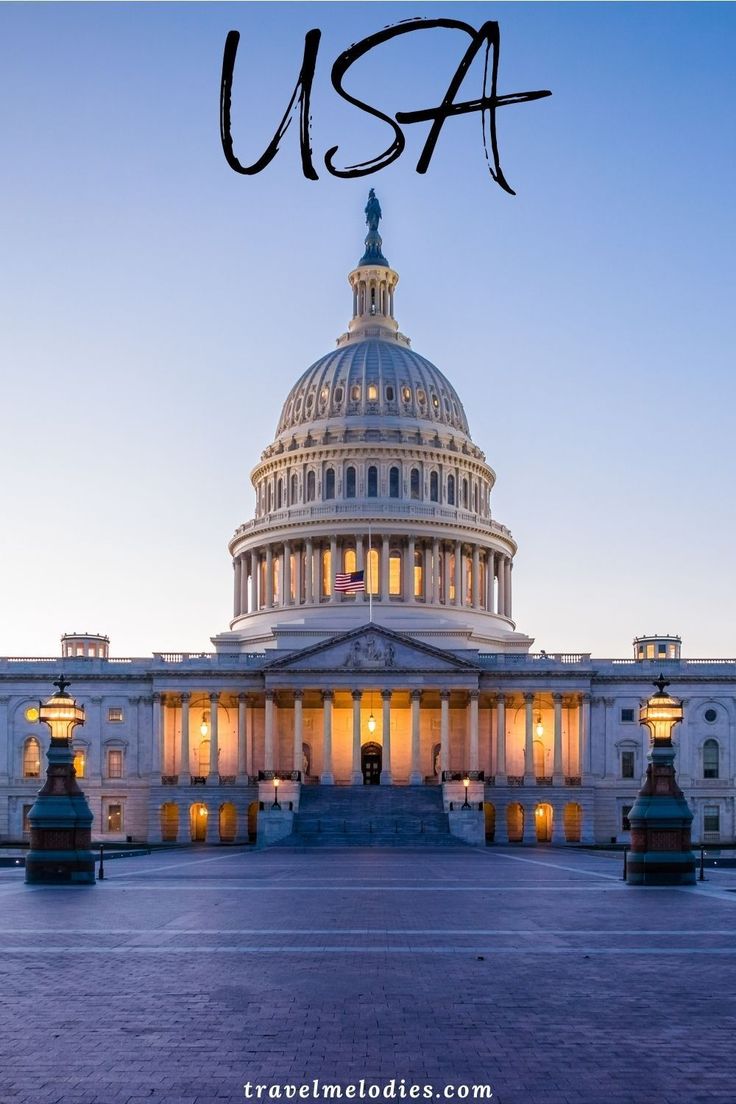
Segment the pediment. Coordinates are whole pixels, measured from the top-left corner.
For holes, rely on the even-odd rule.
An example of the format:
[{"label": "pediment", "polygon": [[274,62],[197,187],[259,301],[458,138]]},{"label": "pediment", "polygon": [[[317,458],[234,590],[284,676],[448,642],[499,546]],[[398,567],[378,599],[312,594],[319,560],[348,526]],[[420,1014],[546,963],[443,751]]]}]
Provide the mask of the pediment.
[{"label": "pediment", "polygon": [[406,635],[371,624],[337,635],[331,639],[279,658],[268,664],[265,669],[269,671],[332,672],[340,671],[349,672],[466,672],[477,671],[477,665],[471,661],[416,640]]}]

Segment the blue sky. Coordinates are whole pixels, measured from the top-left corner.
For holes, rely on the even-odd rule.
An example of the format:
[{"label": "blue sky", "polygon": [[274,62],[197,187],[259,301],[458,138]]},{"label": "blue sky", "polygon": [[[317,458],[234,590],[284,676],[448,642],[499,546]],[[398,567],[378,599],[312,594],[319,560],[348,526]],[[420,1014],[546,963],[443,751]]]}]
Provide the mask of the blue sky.
[{"label": "blue sky", "polygon": [[[352,303],[345,277],[362,252],[364,197],[375,186],[383,207],[384,251],[401,276],[395,309],[403,332],[453,381],[466,405],[473,435],[498,475],[492,508],[520,543],[514,578],[515,618],[539,647],[628,656],[633,634],[657,630],[682,633],[687,655],[734,655],[734,232],[736,79],[732,58],[736,12],[731,4],[302,4],[0,5],[1,197],[2,549],[0,553],[0,654],[57,654],[60,632],[85,628],[110,634],[115,655],[209,648],[209,636],[227,627],[231,606],[230,534],[253,510],[249,473],[271,436],[290,385],[344,331]],[[549,87],[552,98],[501,109],[498,119],[502,165],[517,195],[508,197],[487,176],[477,115],[447,123],[427,175],[414,172],[428,124],[406,126],[407,148],[397,163],[363,180],[333,179],[323,167],[324,151],[337,143],[346,161],[374,156],[389,143],[388,128],[339,100],[328,81],[332,61],[346,46],[390,23],[415,16],[500,21],[500,93]],[[459,32],[427,31],[392,42],[356,64],[345,83],[389,114],[437,104],[466,45]],[[322,29],[312,107],[317,183],[302,179],[294,124],[270,168],[249,179],[231,172],[221,152],[218,121],[220,65],[227,30],[241,31],[234,103],[236,152],[253,161],[269,139],[291,95],[307,29]],[[462,91],[478,95],[481,69],[475,64]]]}]

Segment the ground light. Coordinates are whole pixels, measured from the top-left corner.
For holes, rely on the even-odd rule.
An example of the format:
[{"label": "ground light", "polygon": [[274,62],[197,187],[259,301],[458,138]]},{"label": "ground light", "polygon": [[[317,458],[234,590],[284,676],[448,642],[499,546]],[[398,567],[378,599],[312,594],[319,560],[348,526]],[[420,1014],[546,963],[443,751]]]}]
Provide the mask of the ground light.
[{"label": "ground light", "polygon": [[676,750],[672,742],[672,730],[683,718],[683,703],[665,692],[669,683],[661,674],[655,685],[659,689],[640,709],[640,723],[649,729],[652,740],[645,781],[633,806],[628,814],[631,827],[631,846],[627,866],[627,883],[633,885],[672,885],[695,884],[695,857],[691,849],[691,826],[693,815],[676,780],[674,764]]},{"label": "ground light", "polygon": [[51,733],[46,781],[28,815],[30,827],[30,849],[26,857],[25,880],[31,884],[95,884],[95,862],[91,847],[91,828],[93,816],[85,797],[77,784],[72,743],[73,730],[85,722],[84,709],[65,691],[69,684],[62,675],[55,684],[59,689],[46,703],[39,703],[39,721],[47,725]]}]

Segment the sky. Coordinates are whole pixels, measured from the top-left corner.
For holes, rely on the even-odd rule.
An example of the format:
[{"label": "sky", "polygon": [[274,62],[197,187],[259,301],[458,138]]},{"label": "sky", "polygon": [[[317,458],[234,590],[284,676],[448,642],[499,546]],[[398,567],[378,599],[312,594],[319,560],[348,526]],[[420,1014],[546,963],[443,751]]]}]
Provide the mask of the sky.
[{"label": "sky", "polygon": [[[395,315],[417,351],[437,364],[463,397],[472,433],[498,476],[491,507],[519,543],[514,572],[514,618],[539,648],[629,657],[634,634],[679,632],[686,656],[735,656],[734,385],[735,7],[717,4],[456,4],[0,4],[0,313],[0,517],[0,655],[57,655],[62,631],[109,633],[114,656],[211,649],[210,636],[227,629],[233,604],[228,538],[254,511],[250,471],[273,436],[282,403],[295,380],[346,328],[352,300],[345,276],[361,256],[367,188],[374,187],[382,204],[384,252],[400,276]],[[324,168],[324,152],[336,144],[338,165],[374,158],[392,139],[388,126],[340,99],[330,84],[331,63],[347,46],[389,24],[413,17],[500,22],[499,94],[550,88],[552,97],[498,109],[501,166],[517,195],[508,195],[488,176],[477,113],[447,122],[426,175],[414,171],[429,124],[405,125],[406,150],[391,166],[363,179],[337,179]],[[344,78],[348,90],[389,114],[439,104],[467,44],[459,31],[431,30],[402,36],[363,57]],[[302,177],[295,122],[270,166],[255,176],[237,175],[225,162],[219,136],[219,83],[226,32],[241,31],[233,101],[234,150],[246,164],[264,151],[291,97],[308,29],[322,30],[311,104],[316,182]],[[462,86],[463,99],[480,95],[482,68],[476,61]]]}]

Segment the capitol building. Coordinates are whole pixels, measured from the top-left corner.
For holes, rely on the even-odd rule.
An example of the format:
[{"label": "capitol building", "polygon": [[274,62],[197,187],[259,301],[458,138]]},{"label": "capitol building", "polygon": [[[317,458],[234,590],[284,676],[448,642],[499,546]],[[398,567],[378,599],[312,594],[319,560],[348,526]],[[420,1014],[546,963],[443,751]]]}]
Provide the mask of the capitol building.
[{"label": "capitol building", "polygon": [[[693,838],[710,844],[735,839],[736,660],[684,658],[677,635],[638,636],[628,658],[534,652],[532,638],[513,619],[515,538],[493,509],[494,470],[473,437],[461,398],[444,372],[414,350],[394,317],[400,277],[383,254],[378,201],[370,192],[364,253],[348,277],[352,318],[333,349],[303,372],[285,399],[275,433],[252,473],[255,512],[237,526],[229,544],[233,582],[232,618],[207,652],[118,658],[104,635],[66,633],[57,658],[0,657],[0,841],[20,841],[28,836],[27,816],[45,772],[49,732],[38,720],[38,705],[63,671],[87,717],[74,739],[76,769],[94,815],[95,840],[208,843],[301,841],[380,842],[388,821],[397,841],[457,837],[468,843],[627,843],[628,817],[645,770],[649,736],[638,722],[639,708],[661,671],[684,703],[685,719],[676,731],[678,778],[694,813]],[[473,428],[482,444],[482,414]]]}]

